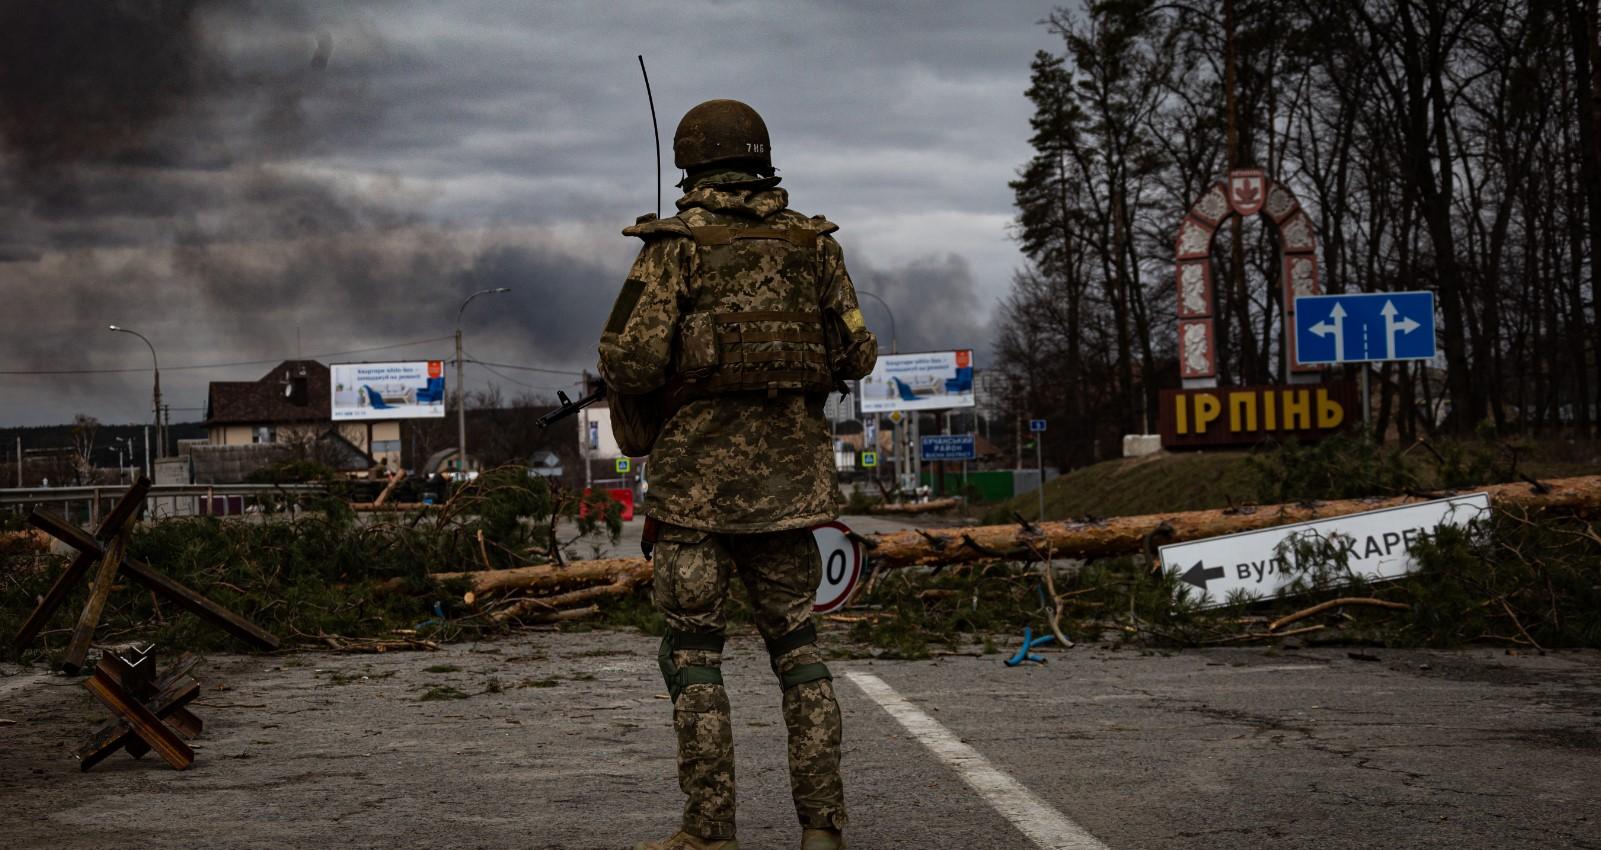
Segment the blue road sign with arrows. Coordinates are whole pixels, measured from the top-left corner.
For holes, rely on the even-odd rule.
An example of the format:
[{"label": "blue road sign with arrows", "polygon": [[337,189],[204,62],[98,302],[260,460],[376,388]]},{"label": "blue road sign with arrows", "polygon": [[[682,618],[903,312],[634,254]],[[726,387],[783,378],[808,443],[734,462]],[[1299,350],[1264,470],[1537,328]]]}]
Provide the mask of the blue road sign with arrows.
[{"label": "blue road sign with arrows", "polygon": [[1299,296],[1295,299],[1295,337],[1296,359],[1302,365],[1433,359],[1437,354],[1434,297],[1431,291]]}]

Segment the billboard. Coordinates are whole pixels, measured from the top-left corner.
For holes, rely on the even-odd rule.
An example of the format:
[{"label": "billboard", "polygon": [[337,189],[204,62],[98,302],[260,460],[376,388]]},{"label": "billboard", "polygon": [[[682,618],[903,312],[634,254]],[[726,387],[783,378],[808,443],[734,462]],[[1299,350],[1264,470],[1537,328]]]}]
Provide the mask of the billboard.
[{"label": "billboard", "polygon": [[383,420],[407,418],[443,418],[445,414],[445,386],[442,360],[425,361],[330,364],[331,418],[336,421],[361,420]]},{"label": "billboard", "polygon": [[897,411],[938,410],[975,406],[971,349],[894,355],[880,355],[872,373],[860,381],[859,394],[862,413]]}]

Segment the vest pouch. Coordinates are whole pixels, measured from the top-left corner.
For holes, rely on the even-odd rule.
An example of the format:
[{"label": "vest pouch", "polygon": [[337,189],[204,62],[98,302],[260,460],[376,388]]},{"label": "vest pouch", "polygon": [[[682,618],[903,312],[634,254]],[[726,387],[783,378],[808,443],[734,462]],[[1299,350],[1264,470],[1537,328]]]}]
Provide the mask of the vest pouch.
[{"label": "vest pouch", "polygon": [[665,423],[666,415],[665,393],[659,390],[651,393],[636,395],[609,392],[607,400],[614,435],[622,452],[629,457],[642,457],[649,454]]},{"label": "vest pouch", "polygon": [[708,312],[694,312],[684,316],[680,323],[677,351],[677,362],[674,369],[674,377],[685,382],[698,382],[712,375],[720,365],[715,313]]}]

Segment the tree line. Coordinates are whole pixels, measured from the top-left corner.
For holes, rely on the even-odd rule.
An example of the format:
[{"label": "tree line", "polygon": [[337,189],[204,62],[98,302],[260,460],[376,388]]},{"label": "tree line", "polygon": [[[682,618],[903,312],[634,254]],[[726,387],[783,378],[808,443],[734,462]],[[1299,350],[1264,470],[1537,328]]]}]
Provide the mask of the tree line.
[{"label": "tree line", "polygon": [[[1061,39],[1060,49],[1035,54],[1029,90],[1033,155],[1017,171],[1015,235],[1026,259],[1001,307],[995,366],[1007,376],[1009,413],[1059,420],[1045,446],[1057,462],[1073,467],[1118,454],[1120,435],[1156,429],[1158,389],[1178,386],[1173,239],[1186,209],[1231,168],[1257,167],[1292,190],[1315,223],[1324,293],[1432,289],[1439,311],[1441,355],[1433,362],[1388,363],[1374,370],[1374,431],[1403,439],[1480,430],[1595,435],[1601,420],[1601,323],[1596,304],[1601,243],[1601,52],[1597,38],[1598,0],[1100,0],[1080,9],[1058,9],[1044,24]],[[1237,218],[1219,230],[1213,248],[1215,338],[1222,385],[1272,383],[1284,377],[1277,235],[1269,225]]]}]

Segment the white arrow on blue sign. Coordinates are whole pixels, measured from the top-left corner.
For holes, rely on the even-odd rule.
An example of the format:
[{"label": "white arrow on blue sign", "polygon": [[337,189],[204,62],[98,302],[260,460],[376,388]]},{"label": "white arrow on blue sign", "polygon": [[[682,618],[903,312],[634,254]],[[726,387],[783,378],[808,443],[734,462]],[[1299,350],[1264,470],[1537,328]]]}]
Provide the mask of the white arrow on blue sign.
[{"label": "white arrow on blue sign", "polygon": [[1437,355],[1434,298],[1432,291],[1299,296],[1295,300],[1296,360],[1303,365],[1433,359]]}]

